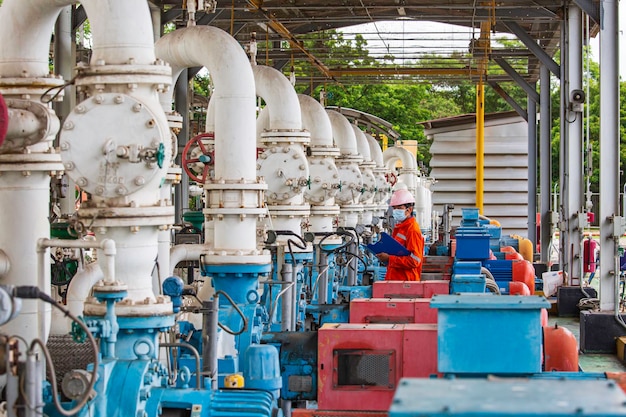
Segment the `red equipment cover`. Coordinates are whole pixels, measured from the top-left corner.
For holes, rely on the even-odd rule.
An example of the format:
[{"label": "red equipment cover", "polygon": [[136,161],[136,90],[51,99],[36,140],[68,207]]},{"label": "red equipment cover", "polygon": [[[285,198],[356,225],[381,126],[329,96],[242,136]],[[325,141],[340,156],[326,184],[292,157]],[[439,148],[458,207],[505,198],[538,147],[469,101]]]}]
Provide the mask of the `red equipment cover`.
[{"label": "red equipment cover", "polygon": [[431,324],[351,324],[325,324],[318,332],[318,410],[373,411],[385,411],[389,408],[399,381],[403,376],[418,377],[427,377],[437,372],[437,325]]},{"label": "red equipment cover", "polygon": [[424,281],[376,281],[373,283],[372,298],[430,298],[435,294],[449,294],[449,281],[445,280],[428,280]]},{"label": "red equipment cover", "polygon": [[430,308],[430,298],[395,299],[387,298],[374,298],[370,299],[356,299],[351,302],[350,309],[350,323],[395,323],[399,324],[412,323],[437,323],[437,308]]}]

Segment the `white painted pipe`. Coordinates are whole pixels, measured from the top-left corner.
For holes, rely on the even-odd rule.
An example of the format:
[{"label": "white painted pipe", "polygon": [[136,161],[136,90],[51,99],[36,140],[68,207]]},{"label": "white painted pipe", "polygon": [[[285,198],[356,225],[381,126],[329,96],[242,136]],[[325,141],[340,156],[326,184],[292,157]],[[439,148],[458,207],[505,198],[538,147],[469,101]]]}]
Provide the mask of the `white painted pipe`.
[{"label": "white painted pipe", "polygon": [[370,154],[371,158],[376,164],[376,168],[384,168],[385,166],[383,156],[383,152],[380,146],[376,140],[368,133],[364,133],[365,137],[368,142],[370,150]]},{"label": "white painted pipe", "polygon": [[258,65],[253,65],[252,69],[254,76],[256,91],[256,95],[262,98],[270,110],[269,119],[269,128],[272,130],[302,130],[302,124],[300,106],[297,94],[288,79],[279,71],[271,67]]},{"label": "white painted pipe", "polygon": [[168,276],[172,276],[174,274],[174,270],[179,263],[185,261],[198,260],[201,255],[206,252],[207,248],[204,244],[181,244],[175,246],[170,249],[170,267],[168,271]]},{"label": "white painted pipe", "polygon": [[83,315],[84,303],[90,292],[92,287],[99,281],[104,279],[104,272],[98,263],[94,262],[89,264],[83,269],[77,272],[69,284],[66,297],[67,301],[67,307],[71,313],[76,316]]},{"label": "white painted pipe", "polygon": [[351,124],[354,132],[357,146],[357,150],[359,154],[363,157],[363,162],[371,162],[371,153],[369,143],[368,143],[364,133],[360,128],[353,124]]},{"label": "white painted pipe", "polygon": [[331,122],[334,141],[337,147],[339,147],[342,156],[356,156],[358,153],[356,137],[351,124],[342,114],[333,110],[326,110]]},{"label": "white painted pipe", "polygon": [[270,122],[270,107],[266,106],[258,112],[256,123],[256,139],[258,148],[264,148],[265,146],[263,142],[262,134],[269,128]]},{"label": "white painted pipe", "polygon": [[329,148],[333,147],[333,132],[329,117],[324,108],[317,100],[307,95],[299,94],[298,99],[300,104],[302,116],[302,128],[307,130],[311,133],[310,140],[310,147],[315,148],[320,147]]},{"label": "white painted pipe", "polygon": [[[0,74],[4,77],[46,77],[49,73],[48,61],[50,40],[57,17],[63,8],[78,2],[66,0],[4,0],[0,17],[0,39],[6,40],[0,49]],[[151,64],[155,61],[153,33],[149,9],[146,0],[84,0],[80,2],[84,7],[89,18],[93,38],[92,63],[111,64]]]},{"label": "white painted pipe", "polygon": [[383,153],[383,159],[385,164],[389,169],[393,169],[397,160],[400,160],[402,164],[402,168],[407,170],[412,169],[417,170],[417,162],[415,156],[408,150],[402,147],[395,146],[386,149]]},{"label": "white painted pipe", "polygon": [[[3,172],[0,177],[0,247],[11,264],[11,269],[1,277],[0,284],[7,285],[25,285],[38,286],[45,291],[50,292],[50,268],[45,268],[43,279],[39,273],[35,259],[37,239],[42,236],[49,236],[49,224],[48,217],[50,176],[48,172],[40,171],[32,171],[27,177],[20,172],[10,172]],[[19,334],[29,342],[36,338],[44,339],[47,334],[38,323],[42,320],[43,305],[36,300],[23,300],[20,315],[13,320],[1,327],[1,332],[10,335]]]},{"label": "white painted pipe", "polygon": [[5,252],[0,249],[0,279],[10,271],[10,260]]},{"label": "white painted pipe", "polygon": [[158,235],[158,248],[157,261],[158,265],[157,276],[158,282],[153,284],[153,290],[155,294],[162,294],[162,283],[171,275],[168,275],[170,268],[170,259],[171,237],[171,232],[168,228],[163,230],[159,230]]},{"label": "white painted pipe", "polygon": [[215,162],[215,175],[217,180],[245,180],[254,182],[256,178],[255,107],[256,94],[253,73],[246,54],[236,40],[223,30],[208,26],[194,26],[177,30],[163,36],[156,44],[156,56],[171,64],[173,80],[177,79],[183,69],[193,66],[203,66],[208,69],[215,84],[215,89],[211,101],[215,100],[215,119],[216,152],[219,156]]}]

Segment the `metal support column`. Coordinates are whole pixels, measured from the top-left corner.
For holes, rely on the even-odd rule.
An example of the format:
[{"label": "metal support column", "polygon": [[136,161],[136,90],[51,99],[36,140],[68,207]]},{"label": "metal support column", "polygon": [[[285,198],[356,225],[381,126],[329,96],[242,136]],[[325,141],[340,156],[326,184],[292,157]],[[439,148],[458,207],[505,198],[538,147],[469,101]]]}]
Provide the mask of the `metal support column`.
[{"label": "metal support column", "polygon": [[[68,6],[63,8],[57,19],[55,27],[54,46],[54,63],[55,73],[61,75],[67,82],[73,78],[73,72],[76,61],[76,52],[75,33],[72,28],[72,16],[73,6]],[[75,85],[69,85],[64,92],[64,98],[62,102],[54,102],[53,107],[62,124],[67,116],[76,105],[76,100]],[[67,186],[66,196],[60,199],[60,209],[62,214],[71,214],[75,212],[75,183],[66,174]]]},{"label": "metal support column", "polygon": [[580,7],[570,4],[568,12],[568,40],[567,83],[568,87],[565,91],[568,105],[565,111],[568,132],[567,141],[566,167],[567,195],[566,204],[564,208],[564,219],[566,223],[569,245],[568,249],[569,255],[567,272],[570,284],[578,284],[582,274],[582,255],[581,244],[583,237],[582,219],[585,215],[583,211],[583,197],[584,185],[582,151],[583,114],[582,109],[577,110],[571,100],[573,90],[582,90],[582,15]]},{"label": "metal support column", "polygon": [[484,86],[482,74],[476,88],[477,95],[476,96],[476,206],[479,210],[480,214],[484,214],[483,210],[484,194]]},{"label": "metal support column", "polygon": [[[552,231],[551,216],[551,209],[550,205],[551,201],[552,179],[551,174],[552,170],[551,157],[551,127],[550,94],[550,72],[546,65],[541,65],[540,70],[540,149],[539,154],[540,162],[540,206],[541,220],[540,239],[541,247],[540,251],[541,255],[541,262],[548,264]],[[552,210],[556,210],[555,206]]]},{"label": "metal support column", "polygon": [[[568,219],[569,196],[568,163],[568,144],[569,140],[568,135],[567,119],[568,113],[566,107],[568,100],[567,67],[569,55],[568,51],[569,47],[568,24],[561,24],[561,55],[562,61],[560,67],[560,107],[559,111],[560,125],[559,171],[559,196],[558,209],[554,208],[559,212],[559,250],[560,254],[559,258],[561,269],[567,272],[570,268],[570,243],[566,220]],[[569,285],[569,275],[565,279],[565,284]]]},{"label": "metal support column", "polygon": [[527,102],[528,130],[528,239],[532,242],[533,254],[535,253],[537,240],[536,229],[537,195],[536,191],[537,189],[537,126],[536,103],[529,95]]},{"label": "metal support column", "polygon": [[[176,158],[176,163],[182,167],[182,152],[189,139],[189,100],[188,96],[189,84],[188,70],[184,69],[181,73],[175,86],[175,101],[176,111],[182,115],[183,120],[181,129],[178,135],[178,154]],[[175,216],[176,222],[182,222],[182,218],[183,212],[189,208],[189,177],[183,168],[180,183],[175,186],[175,195],[174,199],[175,211]]]},{"label": "metal support column", "polygon": [[614,238],[614,228],[613,217],[619,215],[619,169],[619,80],[618,47],[618,0],[601,0],[600,44],[600,112],[602,116],[600,122],[600,205],[599,209],[600,233],[600,311],[611,311],[617,307],[616,292],[617,283],[616,268],[614,257],[618,242]]}]

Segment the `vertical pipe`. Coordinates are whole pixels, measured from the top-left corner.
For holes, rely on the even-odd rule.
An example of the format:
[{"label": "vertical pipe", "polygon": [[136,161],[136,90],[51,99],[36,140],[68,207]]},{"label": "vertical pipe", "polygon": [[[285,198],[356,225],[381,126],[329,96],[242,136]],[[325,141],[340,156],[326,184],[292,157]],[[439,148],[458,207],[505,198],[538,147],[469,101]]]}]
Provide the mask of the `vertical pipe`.
[{"label": "vertical pipe", "polygon": [[[583,237],[579,225],[579,216],[583,216],[583,201],[582,197],[583,191],[583,175],[582,142],[583,112],[572,112],[569,107],[566,111],[568,135],[567,144],[568,151],[567,155],[568,209],[566,216],[569,239],[569,247],[568,274],[570,278],[570,283],[575,283],[581,279],[580,273],[582,262],[582,254],[579,249]],[[573,89],[582,89],[582,35],[583,31],[581,9],[571,3],[568,10],[568,56],[567,65],[569,88],[566,92],[568,99]]]},{"label": "vertical pipe", "polygon": [[[560,203],[558,209],[560,222],[559,225],[559,234],[560,266],[563,271],[569,271],[569,249],[570,241],[566,223],[568,219],[569,205],[569,183],[568,178],[569,168],[568,152],[569,146],[569,131],[567,127],[567,116],[566,105],[568,98],[567,70],[569,54],[569,49],[568,24],[561,24],[561,54],[562,60],[560,68],[560,134],[559,171],[559,185]],[[569,285],[569,274],[564,278],[565,285]]]},{"label": "vertical pipe", "polygon": [[483,206],[484,190],[484,85],[482,76],[481,76],[476,88],[476,169],[476,206],[479,210],[479,214],[484,214]]},{"label": "vertical pipe", "polygon": [[[541,251],[541,262],[545,263],[549,262],[549,255],[551,236],[551,224],[550,213],[552,172],[551,155],[551,123],[550,100],[550,72],[546,65],[541,65],[540,70],[540,149],[539,153],[540,161],[540,189],[541,193],[540,198],[541,226],[540,233]],[[555,206],[552,210],[556,210]]]},{"label": "vertical pipe", "polygon": [[203,301],[203,325],[202,329],[203,349],[202,353],[203,365],[202,374],[208,376],[211,382],[211,388],[214,392],[218,387],[217,373],[218,375],[218,357],[217,353],[218,343],[217,339],[218,329],[219,301],[219,295],[215,294],[212,301]]},{"label": "vertical pipe", "polygon": [[294,265],[288,263],[284,263],[281,270],[282,280],[289,288],[285,290],[280,300],[281,304],[281,331],[292,331],[294,327],[293,319],[293,312],[295,307],[293,303],[293,299],[295,290],[292,284],[295,281],[294,276]]},{"label": "vertical pipe", "polygon": [[[182,165],[182,152],[189,139],[189,110],[188,85],[189,81],[188,74],[188,69],[183,69],[175,85],[175,101],[176,111],[181,114],[183,119],[181,129],[178,135],[178,141],[177,164]],[[174,187],[176,191],[174,200],[175,210],[175,219],[182,222],[182,217],[184,210],[189,208],[189,177],[184,168],[181,173],[181,182]]]},{"label": "vertical pipe", "polygon": [[319,253],[320,253],[319,258],[320,259],[319,263],[318,292],[318,304],[322,305],[324,304],[328,304],[328,282],[329,284],[328,275],[328,254],[324,251],[320,250]]},{"label": "vertical pipe", "polygon": [[[55,26],[54,47],[54,67],[57,74],[61,75],[64,80],[72,80],[74,63],[76,63],[76,47],[74,33],[72,29],[72,14],[73,6],[68,6],[63,9],[59,15]],[[76,99],[75,86],[72,84],[66,88],[65,96],[63,102],[54,102],[53,107],[62,122],[76,105]],[[66,196],[60,199],[60,208],[62,214],[72,214],[75,210],[75,183],[66,175],[68,184]]]},{"label": "vertical pipe", "polygon": [[612,217],[619,214],[619,119],[619,87],[618,48],[618,0],[602,0],[600,4],[601,21],[600,26],[600,77],[602,81],[600,87],[600,146],[600,247],[601,255],[600,260],[600,311],[609,311],[614,309],[618,301],[615,296],[616,288],[616,278],[618,273],[611,255],[615,253],[617,237],[614,237]]},{"label": "vertical pipe", "polygon": [[536,102],[529,97],[527,101],[528,127],[528,191],[528,239],[532,242],[533,254],[535,253],[537,240],[536,231],[537,193],[536,195],[537,183],[537,127]]},{"label": "vertical pipe", "polygon": [[[352,256],[350,260],[347,265],[347,286],[357,286],[357,276],[358,260],[356,256]],[[356,235],[355,238],[348,246],[348,257],[350,253],[354,254],[358,254],[358,247],[355,241],[356,239]]]}]

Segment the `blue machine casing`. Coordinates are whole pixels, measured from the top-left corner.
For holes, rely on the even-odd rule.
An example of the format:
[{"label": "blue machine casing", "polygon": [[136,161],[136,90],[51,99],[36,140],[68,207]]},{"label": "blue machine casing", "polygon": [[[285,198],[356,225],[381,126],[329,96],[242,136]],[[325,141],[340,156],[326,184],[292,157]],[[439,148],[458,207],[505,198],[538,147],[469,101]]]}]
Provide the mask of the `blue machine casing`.
[{"label": "blue machine casing", "polygon": [[461,295],[433,295],[430,306],[438,309],[438,371],[445,374],[498,374],[505,375],[541,373],[542,331],[540,315],[541,308],[549,308],[550,304],[545,298],[537,296],[497,296],[490,294],[465,294]]},{"label": "blue machine casing", "polygon": [[616,383],[612,381],[571,380],[501,379],[496,380],[478,379],[402,379],[395,395],[388,417],[493,417],[497,416],[534,417],[540,416],[559,417],[574,416],[601,417],[626,416],[626,396]]}]

